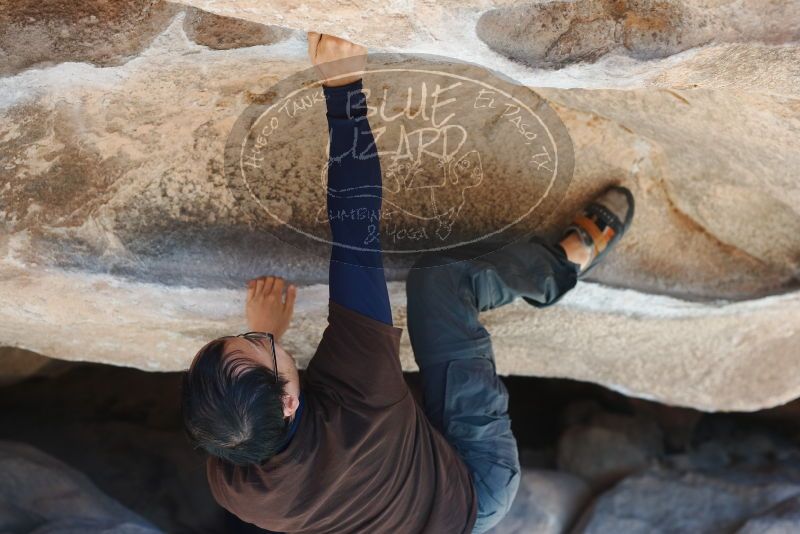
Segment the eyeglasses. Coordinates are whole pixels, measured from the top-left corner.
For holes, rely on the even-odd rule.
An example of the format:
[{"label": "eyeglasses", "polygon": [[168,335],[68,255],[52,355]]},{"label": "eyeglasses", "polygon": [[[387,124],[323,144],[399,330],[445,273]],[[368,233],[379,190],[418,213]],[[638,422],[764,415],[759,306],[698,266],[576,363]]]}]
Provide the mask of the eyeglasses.
[{"label": "eyeglasses", "polygon": [[258,332],[248,332],[246,333],[237,335],[236,337],[241,337],[251,341],[269,339],[273,358],[273,369],[275,377],[275,384],[279,383],[279,377],[277,367],[277,358],[274,337],[272,333]]}]

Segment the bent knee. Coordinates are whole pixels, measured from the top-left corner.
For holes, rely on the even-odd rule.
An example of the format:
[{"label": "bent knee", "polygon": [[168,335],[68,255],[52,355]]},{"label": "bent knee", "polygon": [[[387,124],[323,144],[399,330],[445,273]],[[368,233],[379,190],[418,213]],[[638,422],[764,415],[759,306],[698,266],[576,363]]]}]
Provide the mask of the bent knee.
[{"label": "bent knee", "polygon": [[495,471],[488,482],[478,477],[476,486],[479,507],[475,532],[487,532],[497,525],[510,511],[519,489],[521,477],[521,471],[511,472],[504,467]]}]

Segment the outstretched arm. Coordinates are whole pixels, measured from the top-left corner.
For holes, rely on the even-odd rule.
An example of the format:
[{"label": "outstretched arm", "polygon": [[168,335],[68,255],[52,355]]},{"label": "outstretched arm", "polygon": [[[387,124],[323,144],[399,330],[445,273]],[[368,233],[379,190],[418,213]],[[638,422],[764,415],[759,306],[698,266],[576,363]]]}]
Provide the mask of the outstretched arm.
[{"label": "outstretched arm", "polygon": [[366,59],[366,48],[323,34],[318,41],[309,33],[309,53],[325,79],[323,90],[326,101],[330,146],[327,205],[333,243],[329,271],[330,298],[336,303],[386,324],[392,324],[391,311],[383,266],[379,237],[382,196],[381,169],[376,146],[367,117],[366,101],[360,75],[334,79],[337,74],[363,69]]}]

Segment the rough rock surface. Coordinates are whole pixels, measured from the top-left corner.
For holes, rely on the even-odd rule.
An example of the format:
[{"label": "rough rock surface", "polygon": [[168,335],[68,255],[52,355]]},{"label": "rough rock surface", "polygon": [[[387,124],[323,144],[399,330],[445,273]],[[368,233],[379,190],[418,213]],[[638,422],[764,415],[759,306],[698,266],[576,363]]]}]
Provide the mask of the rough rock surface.
[{"label": "rough rock surface", "polygon": [[477,35],[491,47],[507,56],[534,66],[554,67],[576,62],[593,60],[615,51],[634,57],[645,59],[666,57],[704,44],[750,41],[778,44],[798,40],[800,32],[796,23],[800,16],[800,8],[795,4],[780,2],[765,3],[754,0],[739,2],[637,0],[579,0],[545,2],[503,7],[488,11],[481,16],[476,27]]},{"label": "rough rock surface", "polygon": [[581,479],[572,475],[555,471],[523,469],[519,490],[510,510],[497,526],[491,530],[489,534],[559,534],[566,532],[589,498],[591,493],[588,484]]},{"label": "rough rock surface", "polygon": [[738,534],[791,534],[796,531],[800,522],[800,497],[794,497],[780,503],[760,515],[750,519],[741,526],[736,532]]},{"label": "rough rock surface", "polygon": [[[145,0],[121,1],[91,0],[78,4],[61,0],[42,2],[30,0],[0,3],[0,51],[0,75],[8,75],[31,67],[42,68],[70,61],[87,62],[100,66],[121,65],[145,49],[157,35],[167,27],[174,16],[180,11],[180,7],[160,0]],[[273,43],[286,38],[291,31],[285,28],[266,26],[238,19],[233,19],[191,8],[186,11],[185,28],[188,35],[197,43],[215,49],[224,49]]]},{"label": "rough rock surface", "polygon": [[[800,401],[756,414],[706,414],[630,398],[588,385],[559,380],[513,378],[505,381],[511,394],[512,425],[519,441],[523,473],[520,489],[510,512],[492,534],[551,534],[570,531],[585,512],[598,529],[626,517],[644,532],[662,531],[697,532],[793,533],[797,531],[798,488]],[[182,431],[178,404],[180,373],[148,373],[113,366],[60,362],[66,370],[56,376],[38,377],[3,389],[0,395],[0,438],[28,443],[88,475],[101,491],[169,533],[235,531],[212,497],[205,480],[203,454],[191,448]],[[589,484],[574,475],[557,471],[553,451],[564,429],[581,422],[588,428],[613,416],[628,418],[632,414],[657,420],[668,451],[649,470],[631,475],[626,483],[592,494]],[[581,450],[580,464],[605,463],[619,455],[614,448],[587,448]],[[641,490],[632,503],[625,500],[624,484],[631,484],[627,491]],[[407,376],[413,392],[419,393],[419,376]],[[5,511],[0,506],[0,523]]]},{"label": "rough rock surface", "polygon": [[113,532],[120,534],[159,534],[159,530],[98,490],[88,478],[59,461],[25,444],[3,441],[0,444],[0,467],[4,476],[0,479],[0,530],[5,533],[26,532],[70,534],[101,534]]},{"label": "rough rock surface", "polygon": [[759,516],[771,510],[779,517],[780,513],[776,507],[789,500],[794,501],[800,493],[796,467],[791,470],[787,468],[768,473],[761,473],[744,470],[710,474],[704,473],[654,470],[627,478],[605,494],[601,495],[582,519],[579,527],[574,531],[583,534],[622,532],[636,534],[657,531],[667,533],[696,532],[730,532],[753,516]]},{"label": "rough rock surface", "polygon": [[[429,52],[470,61],[508,75],[545,97],[566,126],[574,144],[576,170],[567,196],[543,226],[532,229],[552,236],[590,196],[612,181],[631,186],[638,200],[637,217],[628,237],[593,277],[595,284],[582,284],[556,307],[535,311],[520,302],[486,314],[501,372],[567,377],[598,382],[639,396],[706,409],[758,409],[800,396],[797,350],[800,340],[800,187],[795,173],[800,166],[798,3],[702,1],[653,3],[652,15],[668,21],[656,36],[633,32],[662,22],[642,19],[639,7],[622,2],[539,3],[523,7],[500,3],[458,2],[391,4],[379,16],[367,6],[322,2],[297,5],[278,2],[207,0],[186,2],[216,14],[155,2],[101,2],[102,9],[79,8],[60,2],[0,4],[0,212],[0,342],[61,358],[100,361],[155,370],[182,369],[208,337],[242,329],[242,287],[247,277],[273,272],[304,284],[287,344],[303,363],[310,357],[323,329],[326,293],[324,257],[311,256],[270,237],[270,221],[250,203],[239,201],[222,177],[224,143],[237,116],[277,81],[308,66],[303,30],[327,31],[367,44],[374,50]],[[522,23],[541,19],[545,11],[555,26],[573,29],[548,56],[551,42],[519,37],[514,50],[502,25],[515,18]],[[587,29],[569,20],[596,12],[615,23],[615,34]],[[404,326],[403,271],[390,269],[397,324]],[[403,338],[403,363],[413,369],[408,342]]]},{"label": "rough rock surface", "polygon": [[[760,425],[723,415],[707,417],[694,429],[692,447],[677,454],[668,454],[656,465],[628,477],[598,496],[586,510],[574,529],[575,533],[629,532],[633,534],[651,532],[787,532],[797,529],[797,500],[800,495],[800,458],[796,441],[785,435],[776,433]],[[598,460],[602,462],[604,453],[598,450]]]},{"label": "rough rock surface", "polygon": [[[98,493],[109,497],[138,516],[145,518],[160,530],[173,534],[208,532],[232,532],[224,527],[224,512],[215,502],[206,481],[204,454],[192,448],[181,425],[179,395],[181,375],[174,373],[148,373],[133,369],[98,364],[55,361],[61,368],[58,373],[41,374],[14,385],[3,387],[0,393],[0,439],[28,444],[50,458],[57,458],[72,469],[68,473],[81,472],[95,484],[94,493],[75,493],[73,515],[79,515],[81,502]],[[48,485],[34,486],[33,478],[25,487],[37,492],[42,504],[49,498]],[[43,481],[58,482],[57,473],[66,478],[67,473],[54,469],[41,472],[50,476]],[[4,464],[0,485],[5,488],[7,471]],[[7,532],[32,532],[27,529]],[[0,522],[4,514],[0,506]],[[83,515],[91,515],[91,507]]]},{"label": "rough rock surface", "polygon": [[[516,2],[512,0],[464,1],[357,2],[344,4],[331,0],[320,0],[300,5],[288,0],[265,3],[258,0],[176,0],[181,3],[229,17],[338,35],[365,45],[393,51],[433,53],[465,60],[504,72],[520,82],[535,86],[630,88],[646,86],[675,87],[725,87],[744,73],[748,87],[768,87],[781,78],[788,83],[771,89],[796,94],[798,70],[796,41],[800,38],[800,6],[791,0],[637,0],[597,0]],[[695,69],[711,58],[715,58],[700,73]]]},{"label": "rough rock surface", "polygon": [[645,468],[663,454],[663,436],[657,424],[653,420],[615,414],[599,413],[567,428],[559,438],[557,458],[559,469],[578,476],[591,483],[593,487],[600,487],[611,484],[631,473]]}]

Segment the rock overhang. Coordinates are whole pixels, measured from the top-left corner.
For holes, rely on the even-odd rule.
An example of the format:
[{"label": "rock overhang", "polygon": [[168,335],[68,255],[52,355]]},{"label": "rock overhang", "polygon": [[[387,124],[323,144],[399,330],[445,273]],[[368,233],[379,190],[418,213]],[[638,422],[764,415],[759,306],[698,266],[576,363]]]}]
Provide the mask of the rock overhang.
[{"label": "rock overhang", "polygon": [[[545,97],[567,126],[576,148],[575,175],[568,194],[541,231],[552,234],[603,183],[621,182],[635,190],[641,208],[629,238],[597,273],[593,284],[576,290],[575,301],[543,313],[519,305],[487,314],[501,372],[566,377],[594,381],[640,396],[712,410],[755,409],[782,403],[798,395],[793,373],[800,316],[796,293],[800,255],[800,192],[792,169],[799,169],[797,87],[797,36],[779,26],[796,15],[790,2],[771,42],[753,33],[645,60],[611,50],[593,62],[575,62],[559,69],[526,66],[497,53],[473,35],[461,48],[453,44],[466,30],[441,24],[442,4],[434,18],[418,8],[409,20],[428,20],[430,32],[406,35],[406,43],[377,43],[396,50],[440,51],[507,73]],[[247,277],[270,272],[306,283],[290,348],[309,357],[324,321],[326,261],[309,257],[271,238],[264,215],[236,201],[220,178],[222,145],[238,112],[277,80],[306,67],[302,28],[334,32],[328,21],[266,5],[256,21],[292,28],[263,39],[274,44],[217,50],[194,43],[186,34],[188,14],[178,13],[147,45],[114,64],[63,63],[11,73],[0,81],[5,122],[0,133],[4,156],[0,184],[3,220],[3,344],[23,346],[55,357],[92,360],[157,370],[182,369],[207,338],[241,328],[241,286]],[[398,323],[403,325],[403,269],[390,269]],[[355,21],[339,35],[375,40],[380,31]],[[449,7],[474,24],[486,9],[464,4]],[[204,7],[232,17],[231,2],[204,2]],[[32,334],[41,323],[55,326],[47,340]],[[403,355],[405,368],[414,368],[406,342]]]}]

